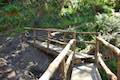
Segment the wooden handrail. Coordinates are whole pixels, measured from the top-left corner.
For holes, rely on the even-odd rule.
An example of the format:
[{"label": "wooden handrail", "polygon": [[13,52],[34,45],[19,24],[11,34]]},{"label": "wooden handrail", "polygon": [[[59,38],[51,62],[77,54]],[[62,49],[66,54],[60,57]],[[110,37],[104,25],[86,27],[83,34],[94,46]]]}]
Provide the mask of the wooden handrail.
[{"label": "wooden handrail", "polygon": [[[119,77],[120,73],[120,49],[111,44],[100,37],[98,37],[96,38],[98,42],[100,42],[106,46],[108,48],[113,51],[116,56],[117,54],[117,60],[118,58],[117,63],[117,77],[118,79],[117,80],[119,80],[120,80],[120,75]],[[116,77],[112,75],[115,75],[113,74],[109,71],[108,72],[108,74],[112,74],[109,76],[111,76],[112,80],[115,80],[117,79],[113,79]],[[99,62],[101,60],[99,57]],[[104,68],[106,69],[106,67]],[[102,64],[103,64],[103,63],[102,62]],[[107,70],[106,70],[106,71],[107,71]]]},{"label": "wooden handrail", "polygon": [[[82,43],[94,45],[97,44],[93,41],[82,41],[76,40],[76,43]],[[59,39],[62,41],[64,41],[64,39]],[[65,39],[67,41],[71,39]]]},{"label": "wooden handrail", "polygon": [[111,44],[100,37],[96,37],[98,38],[96,39],[102,43],[111,50],[118,56],[120,56],[120,49]]},{"label": "wooden handrail", "polygon": [[76,39],[71,39],[73,40],[70,40],[68,44],[66,46],[62,51],[54,60],[49,66],[47,70],[45,72],[39,79],[40,80],[49,80],[52,76],[56,70],[59,66],[62,61],[66,56],[72,45],[74,44],[75,40]]},{"label": "wooden handrail", "polygon": [[41,30],[54,32],[62,32],[67,33],[65,32],[69,33],[73,33],[82,34],[87,34],[98,35],[100,33],[96,32],[75,32],[66,30],[54,29],[46,29],[36,28],[32,28],[26,27],[23,29],[28,30],[34,30],[32,29],[37,30]]},{"label": "wooden handrail", "polygon": [[[65,80],[67,80],[68,76],[67,78],[68,74],[68,71],[72,61],[74,54],[74,52],[72,52],[69,56],[67,60],[66,60],[65,73]],[[71,74],[70,72],[69,74]]]},{"label": "wooden handrail", "polygon": [[105,71],[108,76],[109,79],[110,77],[110,80],[117,80],[117,76],[113,73],[111,71],[106,65],[102,58],[100,54],[98,56],[97,54],[98,60],[98,61],[102,67]]},{"label": "wooden handrail", "polygon": [[[47,47],[48,49],[49,47],[49,45],[51,41],[61,44],[66,45],[64,49],[62,51],[54,60],[49,66],[42,76],[38,79],[41,80],[48,80],[52,77],[54,73],[63,61],[64,59],[65,61],[65,58],[72,45],[73,45],[74,49],[73,48],[74,52],[71,53],[68,57],[67,62],[66,60],[66,65],[64,70],[65,74],[64,75],[66,80],[67,78],[67,76],[69,75],[67,75],[72,59],[75,53],[75,43],[78,42],[83,42],[89,44],[95,44],[94,42],[82,41],[77,41],[76,38],[76,34],[90,34],[97,35],[100,33],[96,32],[75,32],[64,30],[48,29],[34,28],[30,28],[26,27],[25,29],[29,30],[33,30],[34,37],[33,41],[34,39],[34,44],[36,39],[36,37],[35,39],[36,35],[35,30],[44,30],[48,32]],[[117,80],[117,79],[116,75],[113,73],[111,71],[106,65],[103,60],[99,53],[99,45],[100,41],[102,43],[111,50],[118,56],[120,57],[120,49],[109,43],[100,37],[97,37],[96,40],[96,59],[97,63],[101,63],[100,64],[110,78],[112,80]],[[55,36],[53,35],[60,33],[58,32],[62,32],[64,33],[64,37],[63,41],[65,42],[61,42],[56,40],[51,39],[51,36]],[[72,32],[73,36],[74,39],[71,39],[67,45],[66,40],[68,39],[65,39],[66,33],[70,33],[71,34]],[[52,32],[57,32],[55,33],[50,33]],[[119,71],[118,75],[120,73],[120,69]],[[119,65],[119,62],[118,63]],[[119,66],[118,67],[119,69]],[[119,77],[118,79],[119,80]]]},{"label": "wooden handrail", "polygon": [[67,43],[56,40],[52,39],[49,39],[49,41],[57,43],[62,45],[66,45]]}]

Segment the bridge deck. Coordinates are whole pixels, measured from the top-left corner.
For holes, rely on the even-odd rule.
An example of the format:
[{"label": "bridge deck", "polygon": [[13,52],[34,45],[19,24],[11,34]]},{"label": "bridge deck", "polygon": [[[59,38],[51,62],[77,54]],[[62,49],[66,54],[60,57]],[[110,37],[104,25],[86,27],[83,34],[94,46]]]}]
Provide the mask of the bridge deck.
[{"label": "bridge deck", "polygon": [[102,80],[99,73],[97,69],[93,63],[91,63],[87,64],[75,65],[72,71],[72,75],[71,80]]},{"label": "bridge deck", "polygon": [[[71,80],[102,80],[98,71],[94,64],[95,63],[84,64],[86,63],[82,64],[82,62],[80,65],[76,65],[73,67]],[[61,47],[60,47],[50,44],[49,50],[50,48],[49,52],[52,52],[52,54],[55,50],[57,52],[56,55],[60,53],[61,52],[63,48]],[[41,42],[36,40],[35,42],[35,46],[38,48],[42,48],[40,47],[45,48],[42,50],[47,50],[47,43],[45,42]],[[93,58],[93,56],[87,54],[81,53],[80,54],[76,54],[75,57],[80,59],[83,58]],[[34,41],[30,41],[28,42],[34,44]],[[51,50],[53,51],[50,51]]]},{"label": "bridge deck", "polygon": [[[34,46],[45,51],[47,51],[48,47],[47,49],[47,43],[45,42],[41,42],[37,40],[36,39],[35,44],[33,40],[27,41],[31,44],[34,45],[36,45]],[[49,53],[51,53],[55,55],[57,55],[64,49],[62,47],[53,45],[54,44],[49,44]],[[80,53],[76,52],[79,54],[75,54],[75,57],[78,58],[95,58],[93,57],[95,56],[84,53]],[[72,51],[70,49],[68,54]]]}]

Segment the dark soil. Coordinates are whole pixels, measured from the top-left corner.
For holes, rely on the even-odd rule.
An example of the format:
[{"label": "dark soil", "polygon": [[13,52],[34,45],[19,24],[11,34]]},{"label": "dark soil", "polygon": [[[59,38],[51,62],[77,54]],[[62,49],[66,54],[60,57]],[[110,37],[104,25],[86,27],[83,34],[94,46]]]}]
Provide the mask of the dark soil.
[{"label": "dark soil", "polygon": [[[0,46],[2,46],[2,48],[0,48],[0,57],[6,59],[8,61],[8,65],[6,65],[13,69],[16,73],[16,80],[36,80],[42,75],[49,65],[54,58],[51,56],[49,56],[43,52],[35,48],[34,48],[28,44],[26,43],[22,44],[23,45],[25,46],[23,47],[21,46],[21,40],[20,35],[17,36],[13,38],[11,37],[5,37],[1,35],[0,38]],[[48,33],[42,32],[37,32],[37,35],[45,35]],[[4,79],[0,78],[0,80],[9,80],[8,78]],[[32,34],[29,34],[29,36],[31,36],[34,34],[30,33]],[[55,78],[55,80],[60,80],[56,78]],[[31,39],[30,37],[28,38]]]}]

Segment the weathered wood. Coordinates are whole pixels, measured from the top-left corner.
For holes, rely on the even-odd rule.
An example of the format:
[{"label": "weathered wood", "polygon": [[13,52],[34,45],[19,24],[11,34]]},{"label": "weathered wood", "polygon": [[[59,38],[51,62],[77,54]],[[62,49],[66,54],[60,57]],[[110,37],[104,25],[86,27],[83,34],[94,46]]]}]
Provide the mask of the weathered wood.
[{"label": "weathered wood", "polygon": [[108,76],[108,78],[110,78],[112,80],[117,80],[117,78],[115,74],[111,72],[111,70],[107,67],[100,54],[98,55],[96,56],[98,56],[98,60],[100,64],[105,71]]},{"label": "weathered wood", "polygon": [[118,57],[117,60],[117,76],[118,80],[120,80],[120,57]]},{"label": "weathered wood", "polygon": [[69,74],[72,74],[70,73],[68,73],[68,71],[71,66],[70,65],[72,61],[74,54],[74,52],[72,52],[69,56],[66,62],[65,71],[65,80],[70,79],[70,78]]},{"label": "weathered wood", "polygon": [[[73,46],[73,49],[75,55],[76,43],[76,41]],[[73,35],[73,39],[77,40],[76,39],[76,32],[74,32]]]},{"label": "weathered wood", "polygon": [[118,56],[120,56],[120,49],[109,43],[100,37],[97,37],[97,40],[101,42],[107,47],[111,50]]},{"label": "weathered wood", "polygon": [[[112,51],[116,54],[114,55],[118,55],[116,56],[120,57],[120,49],[109,43],[100,37],[96,37],[98,38],[96,39],[102,43]],[[117,74],[118,80],[120,80],[120,75],[119,77],[120,73],[120,63],[119,65],[120,61],[119,63],[120,59],[118,57],[117,68]],[[111,76],[114,78],[116,76],[112,75],[112,74],[111,72]],[[113,80],[114,80],[114,79],[113,79]]]},{"label": "weathered wood", "polygon": [[67,54],[72,45],[74,44],[75,40],[73,39],[71,40],[70,40],[68,44],[66,46],[62,51],[54,60],[49,66],[47,70],[45,72],[39,79],[40,80],[49,80],[52,76],[56,70],[59,66],[60,64]]},{"label": "weathered wood", "polygon": [[66,45],[67,43],[56,40],[52,39],[49,39],[49,41],[54,42],[59,44]]},{"label": "weathered wood", "polygon": [[60,69],[60,74],[61,80],[64,80],[65,78],[65,60],[64,58],[60,64],[60,68],[59,71]]},{"label": "weathered wood", "polygon": [[[33,29],[33,35],[34,45],[35,43],[36,37],[35,39],[36,35],[36,32],[34,28]],[[34,46],[35,48],[35,45]]]},{"label": "weathered wood", "polygon": [[[95,45],[96,43],[92,41],[82,41],[76,40],[76,42],[77,44],[82,43],[88,44]],[[71,39],[66,39],[66,42],[70,40]],[[63,41],[65,40],[61,39],[59,40]]]},{"label": "weathered wood", "polygon": [[[67,43],[66,42],[66,31],[63,36],[63,39],[64,43]],[[64,48],[65,46],[65,44],[63,46]]]},{"label": "weathered wood", "polygon": [[90,41],[78,41],[79,40],[75,41],[78,43],[82,43],[94,45],[97,43]]},{"label": "weathered wood", "polygon": [[[49,49],[47,47],[47,43],[45,42],[41,42],[36,40],[35,44],[34,45],[34,41],[28,41],[26,42],[32,46],[36,45],[35,46],[35,48],[39,49],[40,50],[49,55],[51,55],[55,57],[58,56],[59,52],[60,51],[56,51],[56,48],[54,51],[54,49],[50,47]],[[59,47],[61,52],[62,48]],[[52,45],[50,43],[50,46],[52,46],[52,47],[54,46]],[[56,47],[55,45],[54,48],[55,47]]]},{"label": "weathered wood", "polygon": [[49,48],[50,40],[51,36],[51,32],[49,31],[48,30],[48,35],[47,44],[47,48]]},{"label": "weathered wood", "polygon": [[51,33],[51,36],[54,36],[61,33],[62,32],[55,32]]},{"label": "weathered wood", "polygon": [[[74,33],[73,31],[64,30],[56,29],[46,29],[36,28],[32,28],[26,27],[23,29],[29,30],[33,30],[31,29],[37,30],[41,30],[54,32],[61,32]],[[85,34],[98,35],[100,33],[96,32],[75,32],[78,34]]]},{"label": "weathered wood", "polygon": [[96,50],[95,51],[96,55],[95,53],[96,64],[98,67],[98,61],[99,49],[99,44],[100,44],[98,40],[97,39],[96,37]]}]

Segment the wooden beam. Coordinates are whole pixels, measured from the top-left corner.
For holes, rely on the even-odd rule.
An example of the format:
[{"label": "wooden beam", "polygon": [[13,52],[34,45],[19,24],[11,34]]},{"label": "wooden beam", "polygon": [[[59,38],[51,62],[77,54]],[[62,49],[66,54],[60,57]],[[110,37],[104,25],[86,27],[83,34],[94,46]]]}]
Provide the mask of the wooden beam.
[{"label": "wooden beam", "polygon": [[48,36],[47,43],[47,47],[49,50],[49,46],[51,37],[51,31],[48,31]]},{"label": "wooden beam", "polygon": [[49,39],[49,41],[54,42],[59,44],[66,45],[67,43],[56,40],[52,39]]},{"label": "wooden beam", "polygon": [[[35,44],[36,39],[36,32],[34,28],[33,31],[33,39],[34,43]],[[35,45],[34,44],[34,47],[35,47]]]},{"label": "wooden beam", "polygon": [[52,76],[56,70],[59,66],[62,61],[66,56],[72,45],[74,44],[75,40],[76,39],[71,39],[73,40],[70,40],[68,44],[66,46],[62,51],[54,60],[49,66],[47,70],[45,72],[39,79],[40,80],[49,80]]},{"label": "wooden beam", "polygon": [[[92,41],[82,41],[76,40],[76,43],[83,43],[88,44],[95,45],[96,43]],[[61,39],[59,40],[63,41],[65,40]],[[69,39],[66,39],[66,41],[69,41]]]},{"label": "wooden beam", "polygon": [[95,42],[87,41],[77,41],[79,40],[75,41],[78,43],[82,43],[94,45],[97,44]]},{"label": "wooden beam", "polygon": [[105,71],[108,76],[109,79],[110,77],[110,80],[117,80],[117,78],[115,74],[111,72],[111,70],[107,67],[100,54],[96,56],[98,57],[98,60],[99,62],[102,67]]},{"label": "wooden beam", "polygon": [[60,70],[59,68],[60,72],[60,75],[61,79],[59,80],[64,80],[65,78],[65,60],[64,58],[60,64]]},{"label": "wooden beam", "polygon": [[71,52],[71,53],[68,58],[66,62],[65,71],[65,80],[69,80],[68,79],[70,80],[70,76],[68,76],[72,73],[68,73],[69,68],[73,66],[71,65],[74,54],[74,52]]},{"label": "wooden beam", "polygon": [[120,49],[111,44],[100,37],[96,37],[98,38],[96,39],[102,43],[111,50],[118,56],[120,56]]},{"label": "wooden beam", "polygon": [[99,49],[99,44],[100,44],[98,40],[97,39],[96,37],[96,45],[95,54],[96,64],[98,67],[98,61]]},{"label": "wooden beam", "polygon": [[26,42],[32,46],[36,45],[35,46],[35,48],[39,49],[39,50],[44,52],[45,53],[49,55],[51,55],[55,57],[58,56],[59,52],[58,52],[54,50],[49,48],[48,50],[47,45],[46,43],[46,45],[42,45],[42,42],[36,40],[35,44],[34,45],[34,41],[28,41]]},{"label": "wooden beam", "polygon": [[[73,31],[64,30],[56,29],[46,29],[36,28],[32,28],[26,27],[23,29],[29,30],[33,30],[31,29],[37,30],[41,30],[54,32],[61,32],[74,33]],[[98,35],[100,33],[96,32],[75,32],[78,34],[85,34],[94,35]]]}]

